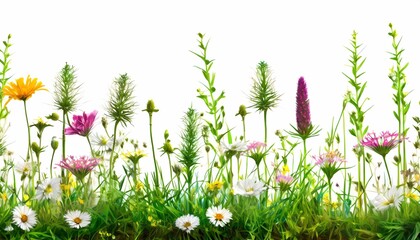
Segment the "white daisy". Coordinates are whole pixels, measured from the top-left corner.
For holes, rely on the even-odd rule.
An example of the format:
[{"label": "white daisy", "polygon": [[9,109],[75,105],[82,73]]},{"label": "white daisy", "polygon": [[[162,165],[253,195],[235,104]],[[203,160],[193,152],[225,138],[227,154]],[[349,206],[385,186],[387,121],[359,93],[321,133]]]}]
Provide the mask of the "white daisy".
[{"label": "white daisy", "polygon": [[34,211],[27,206],[26,205],[22,205],[20,206],[16,206],[13,211],[13,222],[17,225],[23,230],[28,231],[36,225],[37,220],[35,211]]},{"label": "white daisy", "polygon": [[248,148],[246,142],[242,141],[240,141],[230,144],[226,144],[225,142],[221,142],[220,148],[220,152],[223,154],[228,155],[226,156],[231,157],[244,152],[248,150]]},{"label": "white daisy", "polygon": [[27,176],[31,174],[32,170],[32,166],[30,162],[21,160],[17,160],[15,164],[15,170],[19,173],[24,176]]},{"label": "white daisy", "polygon": [[198,226],[199,226],[199,218],[196,216],[190,214],[179,217],[174,224],[180,229],[189,233],[193,230]]},{"label": "white daisy", "polygon": [[391,207],[396,207],[398,210],[403,199],[403,190],[404,189],[400,188],[393,187],[387,191],[383,194],[378,195],[373,199],[372,203],[377,210],[379,211],[383,211]]},{"label": "white daisy", "polygon": [[60,178],[55,178],[51,179],[46,179],[43,183],[39,184],[37,188],[36,189],[36,199],[41,200],[48,199],[55,200],[59,200],[61,196],[61,191]]},{"label": "white daisy", "polygon": [[218,206],[219,207],[212,207],[208,209],[207,208],[206,215],[211,223],[217,227],[219,227],[217,226],[223,227],[228,223],[229,223],[232,218],[232,213],[227,209],[222,208]]},{"label": "white daisy", "polygon": [[253,196],[258,197],[262,191],[266,189],[266,188],[263,183],[257,180],[250,179],[246,179],[238,182],[237,184],[233,189],[235,195],[249,196]]},{"label": "white daisy", "polygon": [[88,213],[79,211],[80,210],[76,210],[74,211],[68,211],[64,216],[64,217],[71,228],[81,228],[85,227],[89,224],[91,220],[91,216]]}]

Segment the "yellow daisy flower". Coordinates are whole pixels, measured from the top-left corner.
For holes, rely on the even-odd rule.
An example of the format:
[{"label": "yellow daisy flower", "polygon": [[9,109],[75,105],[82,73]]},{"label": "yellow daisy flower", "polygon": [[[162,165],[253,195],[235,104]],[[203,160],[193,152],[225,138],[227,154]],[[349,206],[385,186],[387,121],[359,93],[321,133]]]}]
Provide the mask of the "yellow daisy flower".
[{"label": "yellow daisy flower", "polygon": [[25,82],[23,77],[18,79],[14,82],[9,82],[3,89],[3,96],[8,96],[9,98],[5,105],[12,99],[17,100],[22,100],[24,101],[30,98],[36,91],[41,90],[47,90],[44,86],[40,80],[39,82],[37,78],[30,78],[32,77],[28,76]]}]

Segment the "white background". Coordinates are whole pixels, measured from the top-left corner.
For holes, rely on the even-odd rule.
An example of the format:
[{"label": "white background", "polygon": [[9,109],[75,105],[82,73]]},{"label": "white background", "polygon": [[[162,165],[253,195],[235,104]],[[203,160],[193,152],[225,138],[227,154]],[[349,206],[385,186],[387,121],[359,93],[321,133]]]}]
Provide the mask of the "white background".
[{"label": "white background", "polygon": [[[403,53],[404,62],[411,62],[406,72],[407,78],[406,91],[412,91],[408,97],[412,104],[407,121],[408,127],[413,124],[411,116],[420,115],[419,105],[420,75],[420,1],[304,1],[25,1],[8,1],[1,4],[0,40],[6,40],[8,34],[12,34],[11,64],[13,79],[29,75],[36,77],[44,83],[50,92],[37,92],[28,103],[30,121],[34,122],[37,117],[48,115],[54,110],[52,96],[55,78],[66,62],[77,67],[78,82],[82,83],[80,104],[77,112],[99,110],[99,117],[104,115],[112,81],[120,74],[127,73],[135,81],[137,101],[139,105],[129,135],[141,142],[149,142],[147,113],[140,111],[146,107],[146,101],[153,98],[160,111],[154,115],[155,146],[159,147],[163,142],[163,132],[167,128],[176,147],[182,124],[181,118],[190,105],[202,112],[206,107],[196,96],[196,90],[204,79],[195,65],[202,66],[202,62],[189,51],[199,51],[197,44],[197,32],[205,33],[210,42],[207,56],[215,60],[212,70],[217,73],[215,85],[218,91],[225,90],[227,99],[222,100],[226,110],[226,120],[230,127],[234,127],[233,136],[241,136],[241,119],[235,115],[240,104],[250,105],[248,97],[257,62],[264,60],[271,66],[277,90],[282,96],[278,107],[268,114],[269,142],[278,144],[273,132],[277,129],[291,129],[290,124],[295,125],[295,96],[298,77],[304,76],[307,82],[312,114],[312,122],[323,129],[320,136],[309,141],[309,147],[314,155],[321,149],[333,117],[338,119],[344,94],[350,87],[342,72],[349,73],[348,61],[349,53],[345,48],[350,42],[352,31],[358,31],[359,43],[363,44],[363,56],[368,58],[363,69],[366,73],[360,81],[369,81],[364,96],[370,98],[365,107],[373,107],[366,114],[366,122],[373,131],[391,130],[396,132],[398,125],[391,111],[397,109],[393,104],[391,82],[388,78],[389,69],[393,64],[387,52],[392,50],[388,24],[392,22],[402,39],[401,46],[407,50]],[[22,102],[13,101],[8,105],[11,111],[8,135],[9,149],[23,157],[26,152],[26,134]],[[248,139],[263,140],[263,115],[253,112],[248,118]],[[68,136],[68,153],[75,155],[89,154],[86,141],[78,136]],[[59,127],[53,130],[47,128],[44,142],[49,142],[51,137],[60,135]],[[149,157],[143,164],[152,163],[151,153],[149,149]],[[356,143],[353,138],[349,138],[348,147]],[[348,161],[354,163],[354,156],[350,153]],[[93,131],[101,131],[99,122]],[[411,131],[409,137],[415,139],[415,132]],[[46,162],[51,157],[45,155]]]}]

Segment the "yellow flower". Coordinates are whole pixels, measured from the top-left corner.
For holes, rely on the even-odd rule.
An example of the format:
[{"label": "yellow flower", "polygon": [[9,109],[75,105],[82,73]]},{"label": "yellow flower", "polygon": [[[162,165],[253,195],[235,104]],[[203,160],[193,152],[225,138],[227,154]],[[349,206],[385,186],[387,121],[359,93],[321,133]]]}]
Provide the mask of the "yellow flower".
[{"label": "yellow flower", "polygon": [[6,202],[8,198],[7,194],[4,192],[1,194],[1,198],[2,198],[4,202]]},{"label": "yellow flower", "polygon": [[23,198],[24,200],[25,202],[26,200],[26,204],[29,208],[31,206],[31,202],[29,200],[30,198],[28,194],[24,194]]},{"label": "yellow flower", "polygon": [[136,191],[140,191],[144,188],[144,184],[140,181],[139,180],[136,184],[135,189],[136,187]]},{"label": "yellow flower", "polygon": [[131,152],[127,152],[122,154],[122,156],[129,160],[135,164],[137,164],[140,158],[147,156],[145,152],[139,149],[135,150],[137,151]]},{"label": "yellow flower", "polygon": [[79,204],[84,205],[84,200],[80,198],[78,198],[78,200]]},{"label": "yellow flower", "polygon": [[208,191],[213,191],[220,190],[223,186],[223,182],[221,181],[215,180],[217,181],[215,181],[211,183],[207,183],[207,187]]},{"label": "yellow flower", "polygon": [[411,199],[415,201],[419,201],[420,199],[419,195],[416,194],[412,192],[410,192],[406,194],[406,197]]},{"label": "yellow flower", "polygon": [[16,82],[11,82],[3,88],[3,96],[8,96],[9,98],[5,105],[12,99],[17,100],[22,100],[24,101],[30,98],[36,91],[41,90],[47,90],[42,83],[42,82],[35,78],[32,79],[29,75],[26,80],[25,82],[24,78],[20,78],[15,81]]},{"label": "yellow flower", "polygon": [[289,166],[285,164],[282,168],[282,175],[287,175],[290,171],[289,167],[287,167]]}]

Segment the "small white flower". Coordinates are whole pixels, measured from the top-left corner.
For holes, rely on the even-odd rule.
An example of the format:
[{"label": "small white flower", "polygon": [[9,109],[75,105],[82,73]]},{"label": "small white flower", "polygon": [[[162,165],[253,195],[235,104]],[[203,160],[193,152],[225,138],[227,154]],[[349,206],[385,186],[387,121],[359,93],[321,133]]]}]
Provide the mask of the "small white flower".
[{"label": "small white flower", "polygon": [[179,217],[174,224],[180,229],[189,233],[193,230],[198,226],[199,226],[199,218],[196,216],[190,214]]},{"label": "small white flower", "polygon": [[207,208],[206,215],[211,223],[217,227],[219,227],[217,226],[223,227],[228,223],[229,223],[232,218],[232,213],[227,209],[226,209],[219,207],[212,207],[208,209]]},{"label": "small white flower", "polygon": [[46,179],[43,183],[39,184],[37,188],[36,189],[36,199],[41,200],[48,199],[55,200],[59,200],[61,196],[60,178],[54,178],[52,179]]},{"label": "small white flower", "polygon": [[15,229],[10,225],[7,226],[3,229],[8,232],[12,231]]},{"label": "small white flower", "polygon": [[81,228],[85,227],[90,224],[91,219],[91,215],[90,217],[89,213],[78,211],[80,210],[77,210],[73,211],[68,211],[64,216],[64,217],[71,228]]},{"label": "small white flower", "polygon": [[262,191],[264,191],[266,188],[263,183],[257,180],[250,179],[246,179],[238,182],[236,186],[233,189],[235,195],[249,196],[253,196],[258,197]]},{"label": "small white flower", "polygon": [[403,199],[403,190],[404,189],[400,188],[393,187],[387,191],[383,194],[378,195],[373,199],[372,203],[377,210],[379,211],[383,211],[391,207],[396,207],[398,210]]},{"label": "small white flower", "polygon": [[247,151],[248,149],[246,142],[240,141],[230,144],[226,144],[225,142],[221,142],[220,149],[221,153],[229,156],[233,156],[240,153]]},{"label": "small white flower", "polygon": [[35,225],[36,225],[37,220],[35,211],[34,211],[27,206],[26,205],[22,205],[20,206],[16,206],[13,211],[13,222],[17,225],[23,230],[28,231]]},{"label": "small white flower", "polygon": [[15,164],[15,170],[19,173],[26,176],[31,174],[32,170],[32,166],[30,162],[21,160],[17,160]]}]

